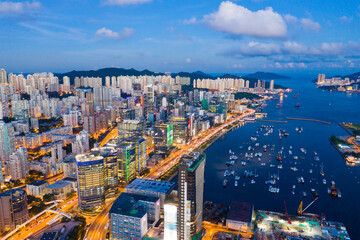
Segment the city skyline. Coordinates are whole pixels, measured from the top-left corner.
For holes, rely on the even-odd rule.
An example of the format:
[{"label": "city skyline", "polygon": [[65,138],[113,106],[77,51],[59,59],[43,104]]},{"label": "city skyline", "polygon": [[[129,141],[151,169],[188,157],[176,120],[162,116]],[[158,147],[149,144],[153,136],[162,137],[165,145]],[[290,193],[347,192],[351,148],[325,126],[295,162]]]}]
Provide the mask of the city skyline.
[{"label": "city skyline", "polygon": [[1,38],[2,66],[9,72],[65,72],[73,70],[89,70],[112,66],[125,68],[148,69],[161,72],[195,71],[199,70],[209,73],[247,73],[259,70],[285,73],[321,71],[328,74],[339,74],[356,72],[359,66],[360,47],[358,30],[360,13],[359,3],[355,1],[348,1],[344,4],[336,1],[324,2],[303,1],[301,5],[293,3],[284,4],[280,1],[236,1],[196,2],[184,1],[180,7],[174,1],[140,0],[113,0],[87,1],[80,0],[63,2],[31,1],[18,2],[14,1],[0,1]]}]

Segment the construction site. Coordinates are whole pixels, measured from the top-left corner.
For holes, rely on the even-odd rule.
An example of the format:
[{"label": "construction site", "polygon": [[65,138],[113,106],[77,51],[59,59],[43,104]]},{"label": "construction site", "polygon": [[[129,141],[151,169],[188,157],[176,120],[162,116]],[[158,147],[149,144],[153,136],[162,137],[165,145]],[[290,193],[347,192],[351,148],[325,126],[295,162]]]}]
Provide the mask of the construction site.
[{"label": "construction site", "polygon": [[307,240],[324,239],[332,240],[338,239],[351,240],[345,227],[342,223],[336,222],[326,221],[324,217],[313,214],[309,214],[303,213],[296,216],[290,215],[286,213],[281,213],[258,210],[256,211],[255,230],[255,235],[254,239],[263,240],[276,240],[285,239],[296,240],[309,239]]}]

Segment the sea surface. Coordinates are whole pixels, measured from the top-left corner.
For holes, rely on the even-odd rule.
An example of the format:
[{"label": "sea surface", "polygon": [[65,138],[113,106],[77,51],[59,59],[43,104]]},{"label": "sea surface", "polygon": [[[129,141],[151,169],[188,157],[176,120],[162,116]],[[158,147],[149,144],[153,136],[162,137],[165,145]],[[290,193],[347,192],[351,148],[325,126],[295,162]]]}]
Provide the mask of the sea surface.
[{"label": "sea surface", "polygon": [[[230,205],[231,201],[240,201],[253,203],[256,209],[285,212],[284,201],[285,200],[289,214],[295,214],[301,201],[304,201],[304,208],[315,198],[310,192],[311,187],[316,189],[320,196],[317,201],[305,212],[317,214],[325,214],[327,220],[341,222],[345,224],[352,239],[360,239],[360,166],[356,167],[347,166],[344,160],[333,146],[329,142],[330,135],[344,136],[348,134],[337,123],[342,122],[360,122],[360,94],[351,94],[325,91],[317,88],[310,80],[317,76],[299,76],[284,80],[276,80],[276,83],[293,89],[283,101],[270,100],[263,112],[269,113],[267,119],[272,120],[286,120],[285,117],[311,118],[331,122],[331,126],[321,123],[290,120],[286,123],[272,123],[262,122],[248,123],[230,132],[218,140],[204,152],[207,156],[205,172],[205,187],[204,200]],[[280,179],[275,186],[280,188],[280,192],[276,194],[269,192],[265,181],[269,179],[269,174],[280,174]],[[240,178],[238,187],[234,187],[234,177],[228,177],[229,181],[226,188],[223,188],[224,173],[225,169],[233,169]],[[256,142],[250,140],[250,136],[255,136],[261,125],[274,125],[274,133],[264,137],[264,131],[260,132]],[[257,158],[252,158],[245,167],[240,164],[246,152],[263,153],[260,163]],[[326,193],[331,184],[334,180],[337,188],[341,191],[342,198],[333,199]],[[225,163],[229,158],[230,148],[239,158],[234,166],[227,167]],[[243,178],[244,170],[250,170],[259,175],[255,180],[256,184],[250,184],[251,178]],[[284,146],[285,157],[281,163],[276,161],[277,152]],[[289,133],[288,137],[279,138],[278,129],[284,129]],[[275,145],[275,150],[271,151],[269,146],[267,152],[263,152],[263,145]],[[297,177],[304,176],[305,181],[303,185],[297,183]],[[314,150],[319,154],[320,162],[314,161]],[[300,126],[304,129],[302,133],[297,132],[295,128]],[[325,177],[320,175],[321,163],[323,166]],[[293,156],[288,156],[288,150],[292,146]],[[256,147],[254,151],[247,151],[249,146]],[[290,167],[298,168],[297,172],[291,171]],[[299,148],[305,148],[307,153],[302,153]],[[284,169],[276,168],[280,163]],[[307,197],[303,198],[303,192],[307,192]],[[298,156],[298,160],[293,159],[294,154]],[[301,104],[299,108],[294,107],[297,103]],[[327,182],[326,186],[322,182],[324,178]],[[276,103],[280,103],[280,108],[276,107]],[[274,164],[275,168],[270,168],[270,164]],[[293,185],[295,185],[294,194],[292,194]],[[254,146],[257,141],[260,147]],[[267,164],[263,167],[261,163]],[[297,98],[292,97],[297,94]],[[243,149],[238,148],[243,145]]]}]

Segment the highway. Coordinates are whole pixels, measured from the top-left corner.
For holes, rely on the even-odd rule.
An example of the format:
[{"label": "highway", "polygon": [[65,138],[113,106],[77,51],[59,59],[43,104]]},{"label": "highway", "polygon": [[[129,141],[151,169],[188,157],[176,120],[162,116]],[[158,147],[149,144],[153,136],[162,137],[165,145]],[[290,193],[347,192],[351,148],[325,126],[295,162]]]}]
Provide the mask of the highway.
[{"label": "highway", "polygon": [[254,110],[249,110],[248,112],[237,117],[233,118],[229,120],[225,123],[215,128],[212,128],[200,134],[196,137],[189,143],[185,146],[179,150],[173,153],[166,159],[156,166],[150,172],[145,178],[149,179],[153,179],[153,180],[158,178],[179,162],[181,156],[189,153],[195,150],[212,138],[218,136],[226,131],[226,127],[233,124],[233,123],[254,113]]},{"label": "highway", "polygon": [[103,240],[105,239],[109,224],[108,225],[109,219],[109,211],[114,201],[112,201],[95,219],[91,224],[89,228],[85,235],[85,240]]}]

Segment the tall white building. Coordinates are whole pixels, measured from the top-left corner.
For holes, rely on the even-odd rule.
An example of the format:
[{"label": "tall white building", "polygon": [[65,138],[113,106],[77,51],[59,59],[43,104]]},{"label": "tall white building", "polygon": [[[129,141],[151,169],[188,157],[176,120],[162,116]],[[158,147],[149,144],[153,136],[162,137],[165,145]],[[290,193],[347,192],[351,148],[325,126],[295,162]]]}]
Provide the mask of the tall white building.
[{"label": "tall white building", "polygon": [[0,69],[0,84],[5,83],[9,82],[7,80],[7,74],[5,69]]},{"label": "tall white building", "polygon": [[19,147],[15,152],[10,155],[10,157],[9,161],[11,178],[12,180],[16,180],[25,179],[29,174],[28,154],[27,149],[23,147]]},{"label": "tall white building", "polygon": [[70,92],[70,78],[68,76],[64,76],[63,79],[63,91]]}]

